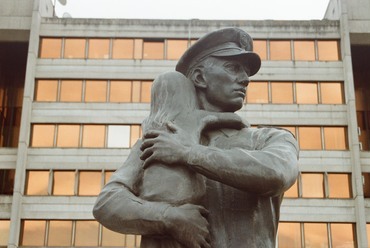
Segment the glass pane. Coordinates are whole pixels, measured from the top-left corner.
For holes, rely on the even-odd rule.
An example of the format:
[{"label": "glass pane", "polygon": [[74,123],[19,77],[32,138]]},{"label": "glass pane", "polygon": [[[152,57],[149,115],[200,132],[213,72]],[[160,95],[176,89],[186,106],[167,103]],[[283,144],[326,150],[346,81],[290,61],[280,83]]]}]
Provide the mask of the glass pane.
[{"label": "glass pane", "polygon": [[53,178],[53,195],[75,195],[74,191],[75,181],[75,172],[73,171],[54,171]]},{"label": "glass pane", "polygon": [[62,83],[61,84],[60,101],[65,102],[81,102],[82,96],[82,81],[80,80],[64,80],[60,82]]},{"label": "glass pane", "polygon": [[28,171],[27,173],[26,194],[27,195],[48,195],[48,189],[49,175],[49,171]]},{"label": "glass pane", "polygon": [[45,227],[46,221],[30,220],[27,220],[23,221],[23,228],[21,237],[22,237],[21,241],[21,245],[24,246],[42,246],[44,245],[45,231]]},{"label": "glass pane", "polygon": [[36,85],[35,100],[38,101],[46,101],[55,102],[57,99],[58,81],[56,80],[38,80]]},{"label": "glass pane", "polygon": [[72,236],[72,221],[64,221],[50,220],[49,225],[48,246],[71,246]]},{"label": "glass pane", "polygon": [[85,125],[83,128],[83,134],[82,147],[96,148],[100,148],[104,147],[105,143],[105,126],[103,125]]},{"label": "glass pane", "polygon": [[340,57],[339,54],[339,46],[338,41],[326,41],[320,40],[322,41],[318,41],[318,56],[320,61],[338,61]]},{"label": "glass pane", "polygon": [[327,224],[323,223],[304,223],[304,227],[305,247],[329,247],[328,242],[327,228]]},{"label": "glass pane", "polygon": [[0,220],[0,246],[7,246],[8,242],[9,232],[10,224],[10,220]]},{"label": "glass pane", "polygon": [[108,39],[89,39],[89,43],[88,56],[89,59],[108,59],[109,57],[109,50],[110,40]]},{"label": "glass pane", "polygon": [[130,126],[128,125],[109,125],[108,128],[108,147],[111,148],[129,148],[130,146]]},{"label": "glass pane", "polygon": [[125,246],[125,235],[110,230],[104,227],[103,226],[102,233],[102,246]]},{"label": "glass pane", "polygon": [[41,125],[36,124],[32,126],[32,135],[31,146],[34,147],[53,147],[54,145],[54,135],[55,125]]},{"label": "glass pane", "polygon": [[354,228],[353,224],[332,223],[331,226],[332,247],[336,248],[336,247],[340,248],[341,247],[350,248],[354,248],[355,247]]},{"label": "glass pane", "polygon": [[94,221],[76,221],[76,227],[75,242],[75,246],[98,246],[99,226],[98,222]]},{"label": "glass pane", "polygon": [[57,147],[78,147],[79,145],[80,129],[80,125],[58,125],[57,140]]},{"label": "glass pane", "polygon": [[284,194],[284,197],[289,198],[297,198],[298,196],[298,185],[297,180],[292,187],[287,190]]},{"label": "glass pane", "polygon": [[367,239],[369,242],[370,238],[370,225],[368,222],[366,225]]},{"label": "glass pane", "polygon": [[324,196],[324,176],[323,174],[303,173],[301,174],[302,186],[302,197],[307,198],[323,198]]},{"label": "glass pane", "polygon": [[140,102],[141,98],[141,82],[139,81],[133,81],[132,84],[132,102]]},{"label": "glass pane", "polygon": [[314,61],[315,59],[315,45],[314,41],[294,41],[294,50],[295,60],[308,61]]},{"label": "glass pane", "polygon": [[281,222],[280,224],[279,222],[278,233],[278,247],[281,248],[293,248],[291,247],[297,248],[301,248],[301,244],[300,223],[295,223]]},{"label": "glass pane", "polygon": [[289,104],[293,103],[293,92],[292,83],[288,82],[272,82],[271,85],[272,103],[285,104]]},{"label": "glass pane", "polygon": [[300,127],[298,128],[299,134],[299,143],[300,149],[305,150],[321,150],[322,148],[321,135],[321,128],[319,127]]},{"label": "glass pane", "polygon": [[79,180],[78,195],[85,195],[94,196],[99,194],[101,190],[102,175],[101,171],[81,171],[79,174]]},{"label": "glass pane", "polygon": [[286,130],[287,130],[294,135],[295,138],[296,136],[296,127],[282,126],[280,127]]},{"label": "glass pane", "polygon": [[346,128],[344,127],[324,127],[324,131],[325,149],[328,150],[346,150],[347,148]]},{"label": "glass pane", "polygon": [[110,97],[109,101],[112,102],[131,102],[131,94],[132,82],[130,81],[111,81],[110,84]]},{"label": "glass pane", "polygon": [[72,59],[70,58],[85,58],[85,52],[86,40],[84,39],[71,38],[67,38],[65,39],[65,43],[64,58]]},{"label": "glass pane", "polygon": [[142,81],[141,86],[141,102],[146,103],[150,103],[151,95],[151,91],[152,81]]},{"label": "glass pane", "polygon": [[268,83],[266,82],[252,82],[248,85],[247,90],[247,98],[246,96],[247,103],[268,103]]},{"label": "glass pane", "polygon": [[270,60],[291,60],[291,52],[290,41],[288,40],[284,41],[270,41]]},{"label": "glass pane", "polygon": [[141,126],[139,125],[131,125],[131,130],[130,147],[132,147],[134,145],[141,136]]},{"label": "glass pane", "polygon": [[60,58],[61,56],[61,51],[62,39],[60,38],[42,38],[40,42],[41,42],[40,51],[40,58]]},{"label": "glass pane", "polygon": [[143,48],[143,59],[163,59],[164,57],[164,42],[162,41],[144,41]]},{"label": "glass pane", "polygon": [[328,174],[329,194],[329,198],[350,198],[351,196],[351,184],[350,175],[348,174],[330,174],[332,173]]},{"label": "glass pane", "polygon": [[344,97],[343,96],[343,90],[342,83],[336,83],[332,82],[334,83],[320,83],[321,97],[321,103],[324,104],[342,104],[343,102]]},{"label": "glass pane", "polygon": [[167,40],[167,59],[172,60],[176,60],[180,58],[187,48],[188,46],[188,40]]},{"label": "glass pane", "polygon": [[126,245],[127,247],[132,248],[137,247],[136,240],[136,236],[134,235],[126,235]]},{"label": "glass pane", "polygon": [[259,55],[261,59],[262,60],[267,60],[267,44],[266,40],[254,40],[253,43],[253,51]]},{"label": "glass pane", "polygon": [[300,104],[318,104],[318,98],[317,83],[312,83],[306,82],[304,83],[296,83],[296,93],[297,103]]},{"label": "glass pane", "polygon": [[105,171],[105,184],[109,182],[110,178],[114,172],[112,171]]},{"label": "glass pane", "polygon": [[133,57],[134,41],[131,39],[114,39],[113,41],[113,45],[112,58],[115,59],[132,59]]},{"label": "glass pane", "polygon": [[106,102],[107,88],[107,81],[86,81],[85,94],[85,101],[88,102]]},{"label": "glass pane", "polygon": [[142,58],[143,48],[143,40],[141,39],[135,39],[134,42],[134,59],[142,59],[143,57]]}]

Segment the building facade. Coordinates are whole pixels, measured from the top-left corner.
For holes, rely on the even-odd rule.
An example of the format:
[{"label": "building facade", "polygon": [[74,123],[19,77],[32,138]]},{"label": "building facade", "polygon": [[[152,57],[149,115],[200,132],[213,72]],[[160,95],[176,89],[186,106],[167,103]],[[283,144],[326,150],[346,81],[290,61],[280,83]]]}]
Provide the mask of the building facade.
[{"label": "building facade", "polygon": [[94,219],[91,212],[97,195],[113,171],[122,165],[132,146],[141,135],[140,123],[149,113],[150,89],[153,79],[162,72],[173,70],[180,55],[202,35],[217,28],[234,26],[246,30],[254,39],[254,50],[263,58],[260,72],[252,77],[247,92],[246,103],[238,114],[249,121],[253,126],[264,125],[286,128],[296,135],[301,150],[299,164],[300,174],[297,182],[285,195],[281,211],[277,247],[370,247],[370,77],[369,62],[365,59],[370,57],[370,0],[331,0],[323,20],[301,21],[244,21],[84,19],[60,18],[53,17],[53,5],[49,0],[1,0],[0,5],[0,208],[0,247],[47,247],[51,246],[120,247],[139,247],[140,236],[116,234],[98,224]]}]

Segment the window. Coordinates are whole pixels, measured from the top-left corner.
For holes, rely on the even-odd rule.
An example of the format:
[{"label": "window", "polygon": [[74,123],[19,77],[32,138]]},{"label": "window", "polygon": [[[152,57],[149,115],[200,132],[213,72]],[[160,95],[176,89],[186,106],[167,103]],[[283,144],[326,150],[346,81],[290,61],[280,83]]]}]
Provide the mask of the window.
[{"label": "window", "polygon": [[80,125],[58,125],[57,140],[57,147],[78,147],[79,143]]},{"label": "window", "polygon": [[76,176],[74,171],[54,171],[53,174],[53,186],[52,195],[75,195],[75,191],[74,189]]},{"label": "window", "polygon": [[341,174],[329,173],[328,176],[329,198],[351,198],[351,182],[350,175],[348,174]]},{"label": "window", "polygon": [[328,240],[327,224],[325,223],[304,223],[304,235],[305,239],[304,241],[305,247],[329,247]]},{"label": "window", "polygon": [[267,44],[266,40],[254,40],[253,43],[253,51],[259,55],[261,59],[262,60],[267,60]]},{"label": "window", "polygon": [[45,102],[53,102],[57,101],[58,81],[56,80],[37,80],[36,85],[35,99],[36,101]]},{"label": "window", "polygon": [[299,248],[301,247],[301,236],[300,223],[299,223],[280,222],[282,223],[279,223],[278,232],[278,247],[281,248],[292,248],[290,247]]},{"label": "window", "polygon": [[266,82],[252,82],[248,85],[247,90],[247,98],[246,96],[247,103],[267,103],[269,102],[268,95],[268,83]]},{"label": "window", "polygon": [[320,173],[302,173],[301,175],[302,193],[302,197],[307,198],[324,198],[324,174]]},{"label": "window", "polygon": [[10,220],[4,220],[0,219],[0,246],[4,246],[6,247],[8,243],[9,232],[10,224]]},{"label": "window", "polygon": [[[125,240],[122,234],[112,231],[104,227],[102,229],[102,246],[120,246],[124,247],[125,245]],[[128,247],[132,247],[136,244],[127,244]],[[128,236],[127,234],[126,236]]]},{"label": "window", "polygon": [[130,126],[111,125],[109,126],[108,127],[108,147],[112,148],[125,147],[127,148],[130,147]]},{"label": "window", "polygon": [[82,96],[82,81],[80,80],[62,80],[61,82],[60,97],[60,101],[63,102],[81,102]]},{"label": "window", "polygon": [[44,220],[25,220],[27,221],[23,221],[22,229],[22,233],[20,242],[22,246],[42,246],[44,245],[45,233],[45,225],[46,221]]},{"label": "window", "polygon": [[41,58],[45,58],[50,59],[60,58],[61,56],[62,39],[60,38],[42,38],[40,42],[40,53],[39,57]]},{"label": "window", "polygon": [[152,82],[150,81],[143,81],[141,84],[141,91],[140,102],[149,103],[150,103],[151,95],[151,90]]},{"label": "window", "polygon": [[270,43],[270,60],[291,60],[291,48],[290,43],[292,43],[288,40],[271,40]]},{"label": "window", "polygon": [[170,60],[176,60],[180,58],[186,50],[188,46],[188,40],[167,40],[167,59]]},{"label": "window", "polygon": [[72,240],[72,221],[64,220],[51,220],[49,221],[48,240],[48,246],[71,246]]},{"label": "window", "polygon": [[108,39],[89,39],[89,43],[88,56],[89,59],[109,59],[109,52],[110,40]]},{"label": "window", "polygon": [[76,246],[98,246],[99,226],[98,222],[94,221],[77,221],[76,224],[75,245]]},{"label": "window", "polygon": [[324,135],[325,149],[328,150],[346,150],[347,148],[347,139],[346,134],[347,132],[345,127],[324,127]]},{"label": "window", "polygon": [[141,39],[134,39],[134,59],[143,59],[143,40]]},{"label": "window", "polygon": [[342,104],[344,99],[343,94],[343,88],[342,83],[336,82],[324,83],[326,82],[322,82],[320,83],[321,97],[321,103],[324,104]]},{"label": "window", "polygon": [[93,196],[95,196],[99,194],[101,190],[102,178],[102,173],[99,171],[80,171],[79,176],[78,195]]},{"label": "window", "polygon": [[64,42],[65,42],[64,54],[64,58],[71,59],[81,59],[85,58],[85,53],[86,39],[82,38],[65,38]]},{"label": "window", "polygon": [[28,171],[27,173],[26,186],[26,195],[48,195],[49,172],[50,171]]},{"label": "window", "polygon": [[338,41],[330,40],[319,40],[318,43],[318,59],[321,61],[337,61],[340,59],[339,50],[339,46]]},{"label": "window", "polygon": [[315,42],[313,41],[301,41],[298,40],[294,41],[294,54],[295,60],[302,61],[314,61],[315,59]]},{"label": "window", "polygon": [[12,195],[13,193],[14,188],[15,170],[13,169],[0,169],[0,195]]},{"label": "window", "polygon": [[105,146],[105,126],[103,125],[84,125],[83,129],[82,146],[82,147],[95,148],[101,148]]},{"label": "window", "polygon": [[298,196],[298,181],[296,181],[292,187],[291,185],[291,189],[290,187],[284,194],[284,197],[289,198],[297,198]]},{"label": "window", "polygon": [[85,97],[85,101],[88,102],[106,102],[107,90],[107,81],[86,81]]},{"label": "window", "polygon": [[49,124],[51,125],[45,124],[36,124],[32,126],[32,130],[31,145],[33,147],[53,147],[54,143],[54,137],[55,125]]},{"label": "window", "polygon": [[305,150],[321,150],[322,148],[321,135],[321,128],[319,127],[300,127],[298,128],[299,138],[299,143],[300,149]]},{"label": "window", "polygon": [[317,83],[309,83],[311,82],[298,83],[297,81],[296,86],[296,100],[297,104],[318,104],[318,92]]},{"label": "window", "polygon": [[158,41],[144,40],[143,47],[143,59],[164,59],[164,41]]},{"label": "window", "polygon": [[134,40],[132,39],[113,39],[113,47],[112,58],[115,59],[131,59],[133,58],[134,44]]},{"label": "window", "polygon": [[109,102],[131,102],[132,82],[130,81],[111,81],[110,84],[110,97]]},{"label": "window", "polygon": [[273,82],[272,84],[271,82],[272,99],[272,103],[279,104],[289,104],[293,103],[293,92],[292,83],[290,82]]}]

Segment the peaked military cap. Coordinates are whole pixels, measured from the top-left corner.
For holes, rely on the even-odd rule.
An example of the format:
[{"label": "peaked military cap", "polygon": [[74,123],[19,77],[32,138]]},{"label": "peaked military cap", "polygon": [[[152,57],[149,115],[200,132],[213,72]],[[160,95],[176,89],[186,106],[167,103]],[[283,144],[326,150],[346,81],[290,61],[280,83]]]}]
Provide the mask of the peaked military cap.
[{"label": "peaked military cap", "polygon": [[259,55],[253,52],[253,41],[249,34],[238,28],[224,28],[209,33],[200,38],[200,39],[185,52],[179,60],[176,66],[176,71],[180,72],[186,76],[194,66],[208,57],[212,56],[215,57],[236,58],[244,64],[248,68],[250,76],[256,74],[260,68],[261,62]]}]

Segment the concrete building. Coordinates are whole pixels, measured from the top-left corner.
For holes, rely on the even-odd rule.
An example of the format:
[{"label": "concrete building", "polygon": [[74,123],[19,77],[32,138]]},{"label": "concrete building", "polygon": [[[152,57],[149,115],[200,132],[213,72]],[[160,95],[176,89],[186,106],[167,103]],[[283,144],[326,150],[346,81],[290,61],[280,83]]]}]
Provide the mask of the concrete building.
[{"label": "concrete building", "polygon": [[368,58],[370,57],[370,0],[330,0],[324,20],[302,21],[244,21],[76,19],[53,18],[53,5],[49,0],[1,0],[0,5],[0,191],[0,247],[83,246],[87,247],[104,246],[138,247],[141,237],[116,234],[99,225],[93,218],[91,211],[96,196],[113,171],[119,167],[128,155],[131,146],[140,135],[140,122],[148,115],[151,81],[161,72],[173,70],[177,60],[184,50],[202,35],[217,28],[233,26],[246,30],[255,40],[255,50],[263,59],[261,71],[251,79],[245,106],[238,113],[253,125],[269,125],[287,128],[296,135],[301,149],[299,181],[286,193],[283,203],[279,231],[279,247],[370,247],[370,96],[370,74]]}]

